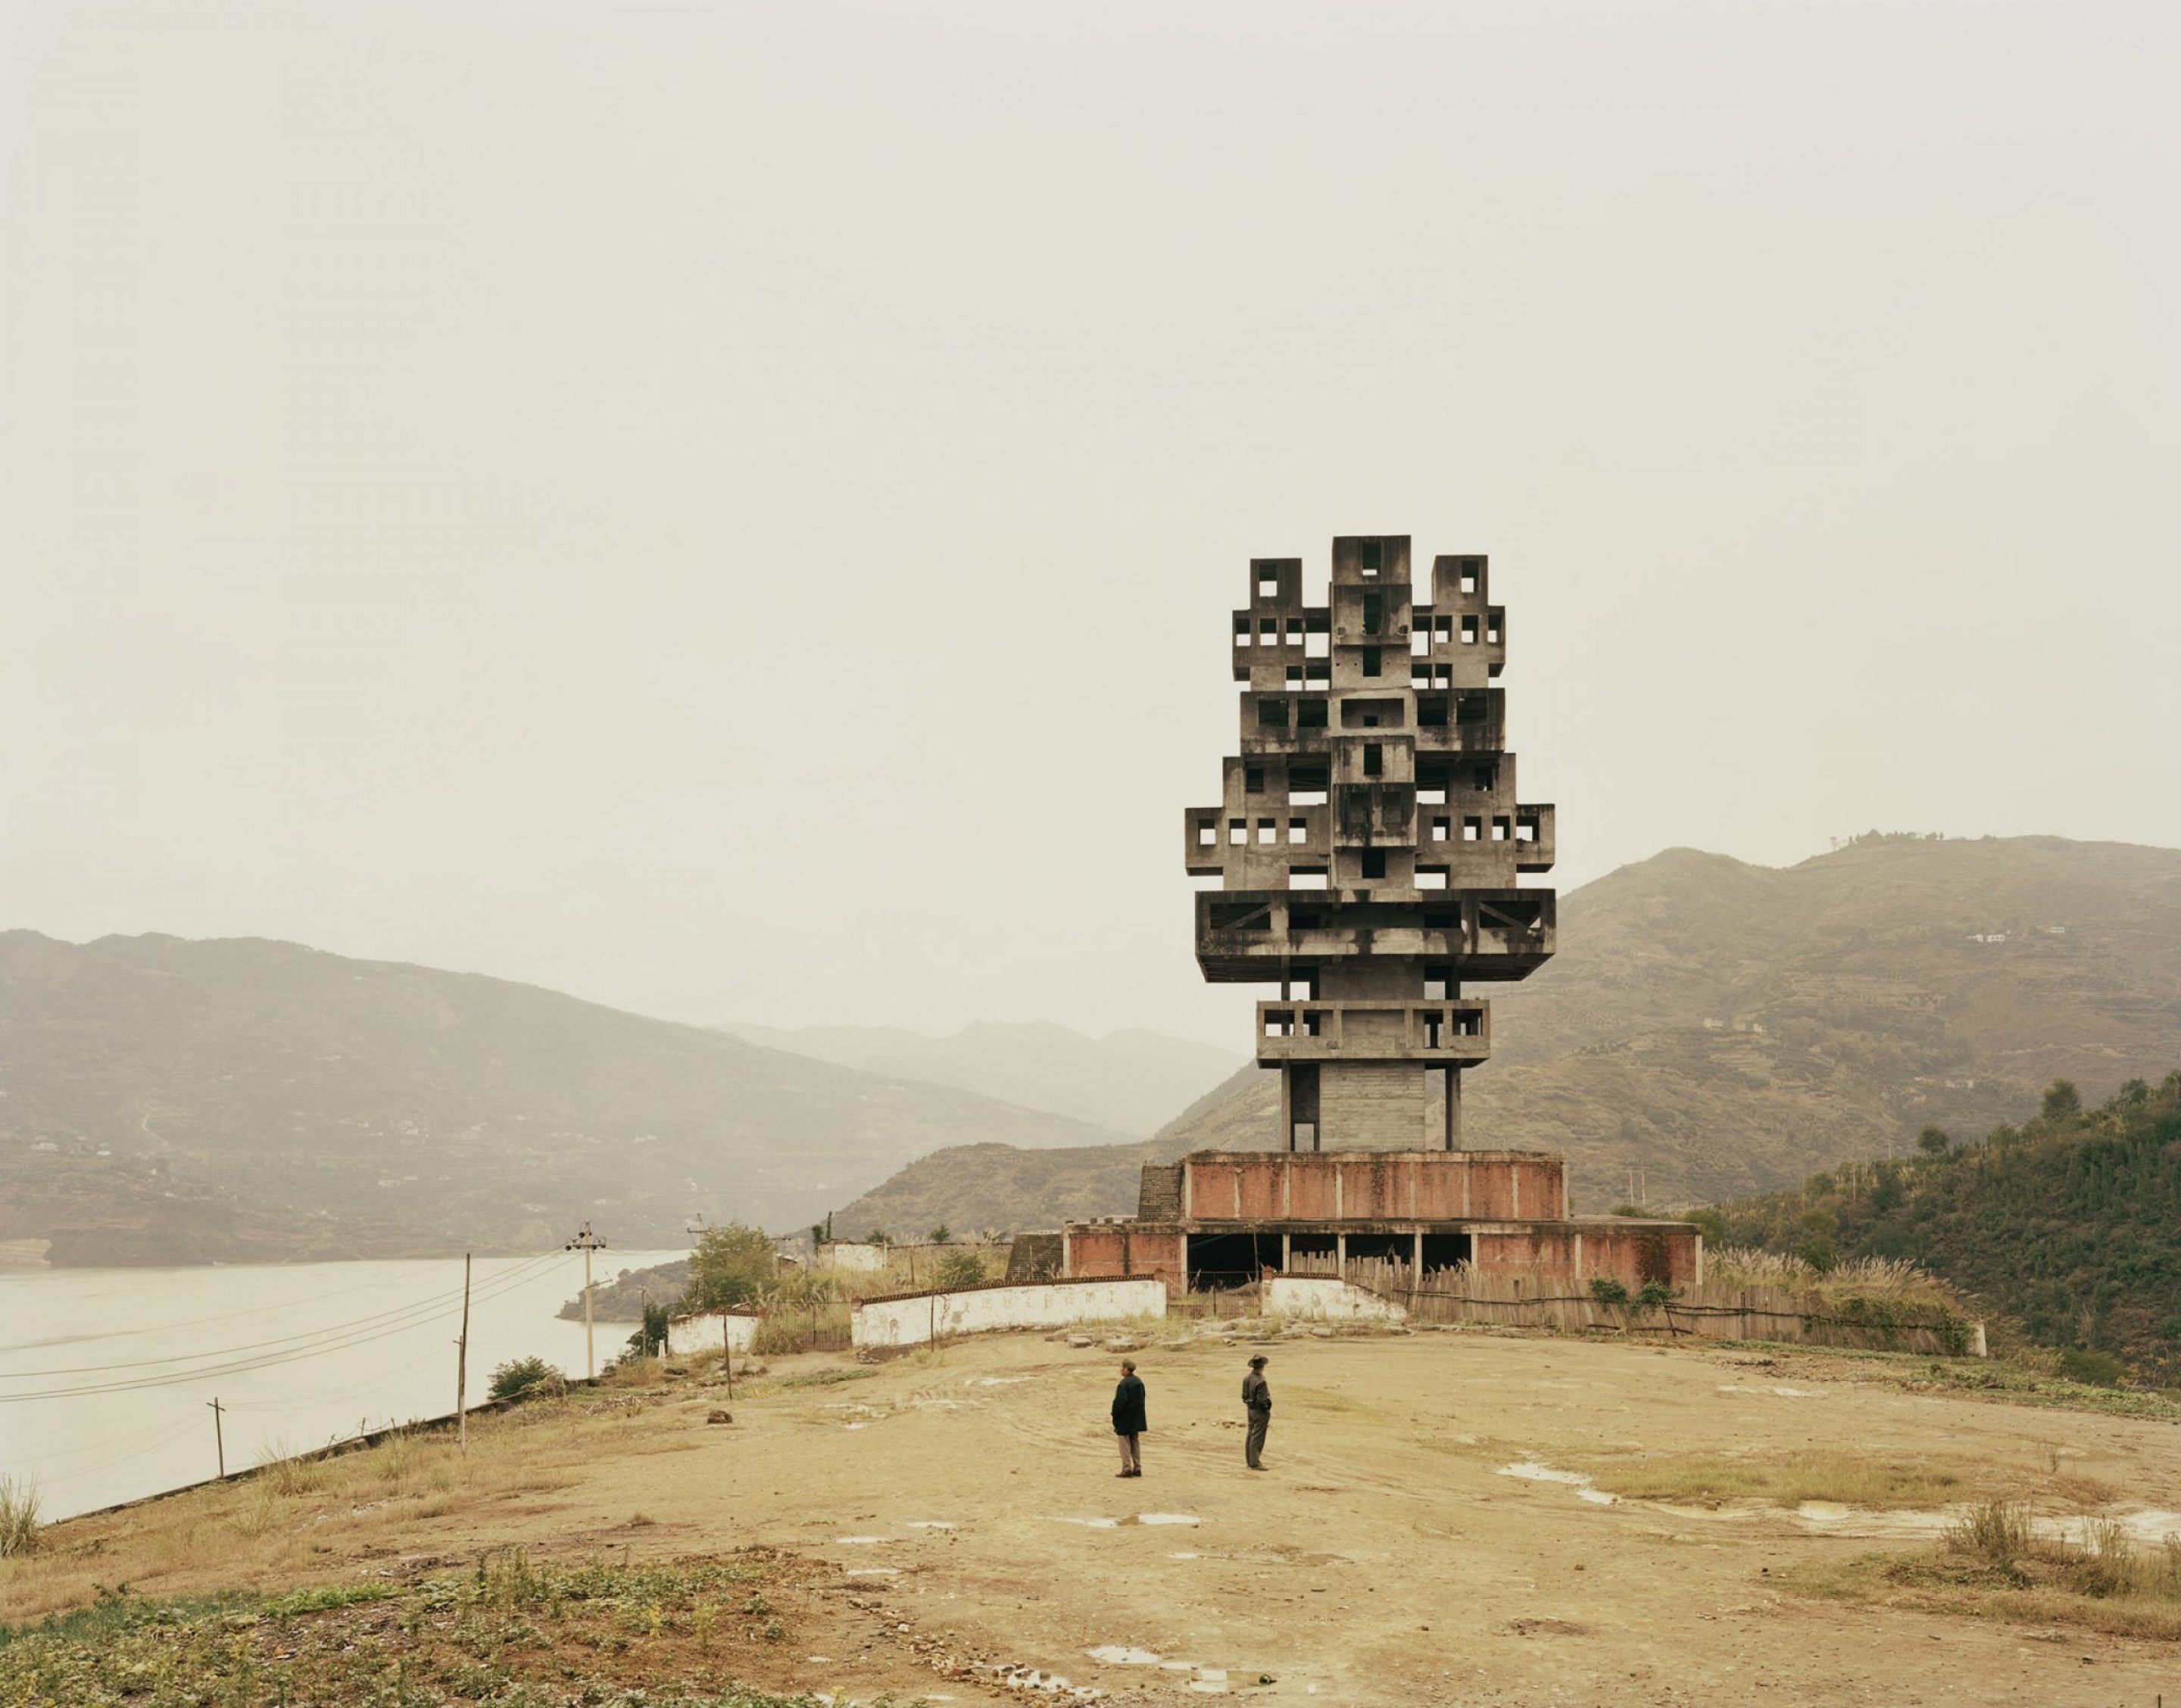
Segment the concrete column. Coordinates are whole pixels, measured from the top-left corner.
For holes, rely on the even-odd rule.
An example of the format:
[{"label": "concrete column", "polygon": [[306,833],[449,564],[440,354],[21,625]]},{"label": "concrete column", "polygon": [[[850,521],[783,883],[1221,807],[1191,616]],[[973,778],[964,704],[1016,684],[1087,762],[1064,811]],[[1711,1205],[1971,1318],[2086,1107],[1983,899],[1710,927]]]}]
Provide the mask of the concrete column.
[{"label": "concrete column", "polygon": [[1461,1149],[1461,1119],[1460,1115],[1461,1069],[1450,1066],[1445,1070],[1444,1121],[1444,1149],[1451,1151]]},{"label": "concrete column", "polygon": [[1413,1235],[1412,1274],[1417,1283],[1422,1284],[1423,1250],[1422,1247],[1423,1235],[1422,1230],[1417,1230]]}]

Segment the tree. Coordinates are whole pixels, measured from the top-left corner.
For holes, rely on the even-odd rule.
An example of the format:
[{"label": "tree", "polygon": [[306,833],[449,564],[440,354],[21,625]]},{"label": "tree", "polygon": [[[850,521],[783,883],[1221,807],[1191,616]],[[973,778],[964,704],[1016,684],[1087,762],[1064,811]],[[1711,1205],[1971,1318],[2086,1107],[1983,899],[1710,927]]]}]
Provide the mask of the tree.
[{"label": "tree", "polygon": [[951,1242],[952,1236],[951,1231],[946,1224],[941,1223],[930,1229],[927,1236],[928,1242],[932,1244],[943,1246]]},{"label": "tree", "polygon": [[736,1222],[702,1230],[691,1256],[691,1275],[684,1301],[691,1310],[720,1310],[753,1302],[770,1289],[777,1274],[777,1264],[771,1241],[763,1231]]},{"label": "tree", "polygon": [[666,1307],[646,1298],[643,1304],[641,1325],[629,1337],[627,1343],[629,1352],[640,1358],[649,1358],[664,1353],[668,1342],[671,1317]]},{"label": "tree", "polygon": [[982,1263],[975,1253],[968,1251],[958,1251],[950,1253],[940,1262],[933,1278],[935,1287],[943,1290],[980,1286],[986,1279]]},{"label": "tree", "polygon": [[2047,1119],[2062,1119],[2079,1113],[2081,1107],[2079,1094],[2073,1082],[2060,1077],[2051,1083],[2043,1096],[2041,1112]]},{"label": "tree", "polygon": [[1935,1124],[1926,1124],[1919,1132],[1917,1142],[1919,1149],[1928,1155],[1935,1157],[1946,1154],[1952,1143],[1949,1134]]}]

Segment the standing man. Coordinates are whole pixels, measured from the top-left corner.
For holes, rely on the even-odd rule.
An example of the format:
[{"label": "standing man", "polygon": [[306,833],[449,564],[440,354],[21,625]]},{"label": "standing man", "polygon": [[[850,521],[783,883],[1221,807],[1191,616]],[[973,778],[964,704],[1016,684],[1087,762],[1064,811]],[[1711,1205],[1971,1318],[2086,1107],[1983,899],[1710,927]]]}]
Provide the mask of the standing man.
[{"label": "standing man", "polygon": [[1118,1441],[1122,1468],[1117,1474],[1122,1478],[1140,1477],[1139,1437],[1146,1430],[1145,1385],[1136,1375],[1135,1362],[1124,1359],[1120,1364],[1121,1376],[1112,1402],[1113,1430]]},{"label": "standing man", "polygon": [[1272,1409],[1272,1398],[1263,1372],[1268,1361],[1265,1354],[1253,1355],[1242,1386],[1242,1397],[1248,1420],[1245,1454],[1247,1468],[1263,1471],[1261,1457],[1268,1429]]}]

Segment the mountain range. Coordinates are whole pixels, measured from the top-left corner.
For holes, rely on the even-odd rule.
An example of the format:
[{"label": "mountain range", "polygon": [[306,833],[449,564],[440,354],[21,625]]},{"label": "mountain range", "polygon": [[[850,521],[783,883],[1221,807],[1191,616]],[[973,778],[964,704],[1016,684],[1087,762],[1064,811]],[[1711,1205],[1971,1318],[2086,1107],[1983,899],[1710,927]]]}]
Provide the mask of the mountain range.
[{"label": "mountain range", "polygon": [[1122,1138],[1118,1131],[923,1080],[849,1068],[495,978],[343,957],[268,940],[111,937],[80,945],[18,930],[0,934],[0,1240],[8,1257],[67,1264],[162,1263],[532,1250],[565,1241],[584,1219],[620,1249],[682,1244],[693,1215],[792,1228],[942,1144],[964,1141],[1076,1148]]},{"label": "mountain range", "polygon": [[895,1028],[815,1027],[791,1030],[745,1023],[726,1023],[720,1028],[745,1041],[886,1076],[927,1081],[1085,1121],[1124,1133],[1149,1137],[1186,1105],[1234,1073],[1246,1061],[1242,1052],[1138,1028],[1120,1030],[1096,1039],[1050,1022],[978,1022],[941,1038]]},{"label": "mountain range", "polygon": [[[2133,1077],[2156,1081],[2181,1061],[2181,851],[2045,837],[1968,840],[1874,835],[1787,868],[1764,868],[1690,849],[1667,850],[1561,897],[1555,958],[1524,983],[1493,989],[1494,1059],[1465,1079],[1464,1141],[1471,1146],[1553,1149],[1568,1153],[1577,1206],[1594,1211],[1634,1196],[1661,1206],[1707,1202],[1786,1187],[1840,1160],[1905,1152],[1925,1123],[1976,1134],[2035,1110],[2043,1086],[2062,1077],[2101,1098]],[[1033,1225],[1133,1209],[1140,1165],[1202,1149],[1267,1149],[1278,1143],[1277,1077],[1247,1066],[1146,1143],[1003,1157],[984,1147],[936,1152],[838,1211],[839,1226]]]}]

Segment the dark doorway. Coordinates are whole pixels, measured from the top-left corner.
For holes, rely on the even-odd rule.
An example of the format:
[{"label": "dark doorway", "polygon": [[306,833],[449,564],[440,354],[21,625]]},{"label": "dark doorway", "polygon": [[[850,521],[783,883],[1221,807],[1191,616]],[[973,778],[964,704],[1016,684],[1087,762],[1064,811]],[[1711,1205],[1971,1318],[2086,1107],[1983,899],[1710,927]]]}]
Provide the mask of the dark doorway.
[{"label": "dark doorway", "polygon": [[1188,1284],[1191,1291],[1229,1290],[1257,1283],[1264,1269],[1278,1270],[1282,1261],[1282,1242],[1278,1235],[1248,1231],[1217,1234],[1191,1233],[1187,1237]]},{"label": "dark doorway", "polygon": [[1472,1259],[1472,1239],[1467,1233],[1427,1233],[1423,1236],[1422,1266],[1426,1272],[1469,1264]]},{"label": "dark doorway", "polygon": [[1413,1256],[1414,1237],[1408,1233],[1350,1232],[1346,1237],[1346,1253],[1350,1259],[1375,1259],[1408,1263]]}]

